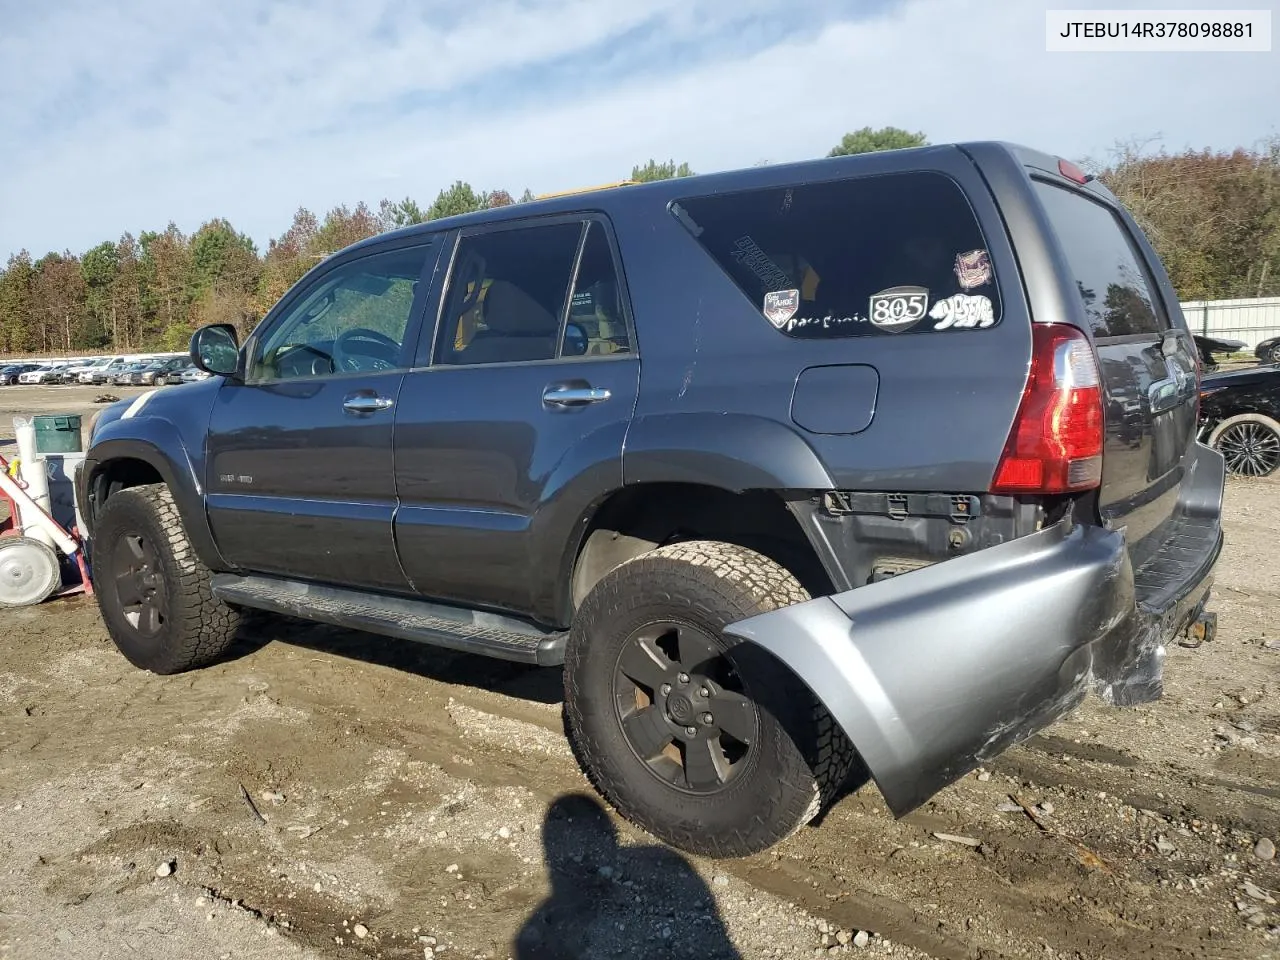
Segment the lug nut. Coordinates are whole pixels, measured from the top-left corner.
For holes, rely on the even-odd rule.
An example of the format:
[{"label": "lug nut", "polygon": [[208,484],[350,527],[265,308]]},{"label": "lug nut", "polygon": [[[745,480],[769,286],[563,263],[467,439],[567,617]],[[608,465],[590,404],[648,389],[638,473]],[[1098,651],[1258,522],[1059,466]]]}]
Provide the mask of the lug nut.
[{"label": "lug nut", "polygon": [[700,687],[698,692],[700,697],[706,698],[710,698],[710,690],[706,686]]},{"label": "lug nut", "polygon": [[696,728],[691,726],[692,727],[686,727],[685,731],[688,736],[695,736],[697,732]]},{"label": "lug nut", "polygon": [[678,674],[678,680],[681,684],[685,684],[689,683],[690,679],[689,675],[685,673]]},{"label": "lug nut", "polygon": [[661,687],[661,692],[665,695],[669,695],[672,689],[671,685],[668,683],[664,683]]},{"label": "lug nut", "polygon": [[706,725],[712,725],[714,722],[714,718],[711,713],[707,712],[702,715],[702,722]]}]

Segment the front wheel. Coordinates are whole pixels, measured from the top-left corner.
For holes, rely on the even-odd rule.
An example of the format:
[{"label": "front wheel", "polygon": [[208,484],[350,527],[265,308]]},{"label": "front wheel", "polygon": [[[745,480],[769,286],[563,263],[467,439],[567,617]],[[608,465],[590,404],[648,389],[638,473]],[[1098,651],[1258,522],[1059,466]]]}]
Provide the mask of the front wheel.
[{"label": "front wheel", "polygon": [[594,785],[624,816],[662,840],[688,852],[716,857],[741,857],[766,849],[808,822],[843,783],[856,757],[851,744],[809,690],[789,671],[758,646],[725,637],[721,628],[734,621],[809,599],[792,574],[764,556],[736,545],[698,540],[663,547],[617,567],[595,586],[577,612],[566,650],[565,679],[566,724],[576,756]]},{"label": "front wheel", "polygon": [[1247,413],[1230,417],[1220,422],[1210,434],[1209,444],[1223,455],[1228,472],[1239,476],[1260,477],[1274,473],[1280,465],[1280,422],[1261,414]]},{"label": "front wheel", "polygon": [[107,629],[120,651],[135,666],[161,674],[173,674],[205,665],[220,655],[233,640],[239,623],[240,613],[212,596],[209,572],[192,549],[169,489],[163,485],[145,485],[118,491],[105,502],[94,536],[94,587]]}]

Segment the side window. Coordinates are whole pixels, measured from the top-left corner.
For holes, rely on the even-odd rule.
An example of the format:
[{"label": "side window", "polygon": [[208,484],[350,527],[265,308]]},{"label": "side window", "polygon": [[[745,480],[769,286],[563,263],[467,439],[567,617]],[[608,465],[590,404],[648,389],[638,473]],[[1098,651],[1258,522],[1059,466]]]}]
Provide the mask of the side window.
[{"label": "side window", "polygon": [[631,345],[622,306],[621,291],[614,258],[604,227],[599,222],[590,222],[577,272],[564,339],[561,346],[561,356],[597,356],[631,352]]},{"label": "side window", "polygon": [[458,244],[441,320],[436,360],[440,364],[481,364],[554,359],[557,352],[572,273],[584,224],[574,222],[522,227],[463,237]]},{"label": "side window", "polygon": [[260,342],[249,373],[249,380],[271,380],[390,370],[404,367],[404,340],[420,278],[431,246],[422,246],[376,254],[341,265],[315,280],[312,287],[297,299]]},{"label": "side window", "polygon": [[1095,337],[1157,334],[1169,324],[1160,318],[1145,267],[1125,226],[1111,210],[1079,192],[1036,180],[1035,190],[1044,206],[1065,253]]},{"label": "side window", "polygon": [[1001,321],[1002,306],[994,269],[982,230],[962,188],[947,176],[931,172],[914,172],[763,188],[682,199],[671,211],[767,321],[785,336],[807,339],[913,334],[992,327]]}]

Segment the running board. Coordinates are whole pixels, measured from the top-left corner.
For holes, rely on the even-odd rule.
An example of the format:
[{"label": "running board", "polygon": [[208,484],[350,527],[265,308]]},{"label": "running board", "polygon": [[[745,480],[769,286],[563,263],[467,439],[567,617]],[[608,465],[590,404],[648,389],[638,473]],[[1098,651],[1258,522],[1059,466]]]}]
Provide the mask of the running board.
[{"label": "running board", "polygon": [[544,666],[563,665],[566,633],[546,631],[516,618],[429,602],[272,577],[217,574],[211,580],[212,594],[222,601],[233,604],[495,658]]}]

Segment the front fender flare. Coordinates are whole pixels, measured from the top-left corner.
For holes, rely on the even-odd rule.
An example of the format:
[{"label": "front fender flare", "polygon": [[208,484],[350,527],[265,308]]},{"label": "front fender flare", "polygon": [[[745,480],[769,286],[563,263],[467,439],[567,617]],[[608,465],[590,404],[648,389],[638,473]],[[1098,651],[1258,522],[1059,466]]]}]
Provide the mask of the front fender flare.
[{"label": "front fender flare", "polygon": [[200,561],[213,570],[231,570],[220,554],[207,519],[202,478],[192,462],[176,426],[167,420],[151,417],[138,417],[106,423],[99,430],[76,479],[76,494],[90,539],[96,522],[91,495],[97,478],[111,461],[126,459],[142,461],[156,470],[172,493],[188,538]]}]

